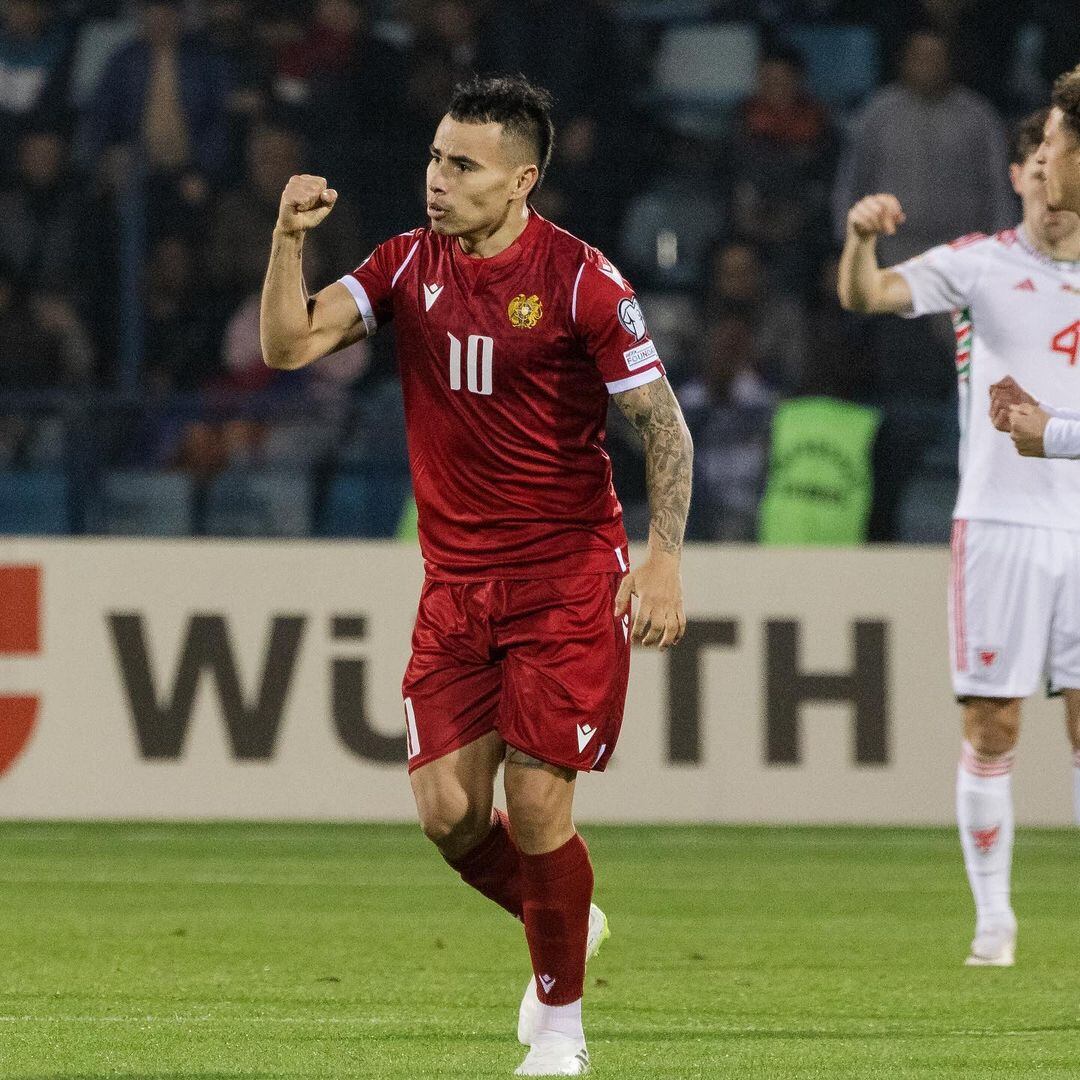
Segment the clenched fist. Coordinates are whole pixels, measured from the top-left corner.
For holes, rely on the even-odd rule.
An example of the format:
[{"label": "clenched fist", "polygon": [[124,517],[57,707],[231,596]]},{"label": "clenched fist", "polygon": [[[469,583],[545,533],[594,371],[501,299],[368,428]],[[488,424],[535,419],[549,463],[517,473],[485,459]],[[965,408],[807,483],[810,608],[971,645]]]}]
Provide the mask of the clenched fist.
[{"label": "clenched fist", "polygon": [[1050,416],[1036,405],[1025,403],[1009,407],[1010,435],[1020,456],[1045,458],[1044,435]]},{"label": "clenched fist", "polygon": [[867,239],[881,235],[893,236],[906,217],[899,201],[893,194],[875,194],[863,198],[849,210],[847,220],[849,230],[854,232],[860,239]]},{"label": "clenched fist", "polygon": [[291,235],[299,235],[319,225],[331,211],[337,199],[337,191],[329,188],[325,178],[305,174],[292,176],[286,186],[280,201],[277,227],[281,232]]},{"label": "clenched fist", "polygon": [[1009,411],[1012,406],[1023,405],[1038,406],[1036,399],[1022,388],[1012,377],[1008,376],[990,386],[990,419],[996,429],[1003,432],[1011,432],[1011,425]]}]

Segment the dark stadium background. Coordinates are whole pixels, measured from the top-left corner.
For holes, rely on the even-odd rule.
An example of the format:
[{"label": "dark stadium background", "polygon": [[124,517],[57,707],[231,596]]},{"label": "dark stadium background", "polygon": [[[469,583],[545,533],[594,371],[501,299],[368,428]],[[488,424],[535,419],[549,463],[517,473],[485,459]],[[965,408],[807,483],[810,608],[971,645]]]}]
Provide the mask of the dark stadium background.
[{"label": "dark stadium background", "polygon": [[[696,438],[697,489],[690,538],[753,541],[767,469],[770,418],[782,400],[817,393],[880,408],[870,540],[944,540],[955,483],[955,393],[948,322],[858,319],[840,312],[831,283],[844,209],[861,184],[887,185],[909,203],[909,226],[884,255],[895,259],[968,231],[998,229],[1016,213],[997,162],[1007,124],[1046,101],[1050,79],[1080,56],[1080,27],[1068,2],[780,0],[752,3],[687,0],[371,0],[154,2],[8,0],[0,9],[0,533],[381,536],[410,532],[405,454],[390,332],[304,373],[268,372],[258,358],[257,300],[279,193],[291,172],[324,174],[343,196],[329,221],[310,238],[304,255],[309,283],[317,288],[354,266],[380,239],[422,223],[425,149],[453,84],[473,72],[523,71],[557,97],[558,149],[537,208],[606,252],[634,282]],[[958,90],[942,88],[935,135],[903,144],[893,161],[859,125],[861,111],[890,80],[929,78],[925,36],[906,70],[903,51],[921,30],[947,42]],[[609,442],[632,536],[647,528],[642,462],[635,438],[613,417]],[[957,172],[986,189],[982,203],[953,188]],[[148,59],[161,77],[147,88]]]},{"label": "dark stadium background", "polygon": [[[192,0],[182,3],[0,1],[0,1080],[493,1080],[521,1062],[514,1024],[529,965],[520,925],[461,884],[415,825],[399,690],[423,567],[406,544],[277,543],[289,537],[415,538],[392,330],[300,372],[271,372],[259,356],[258,298],[282,186],[299,170],[326,176],[341,198],[304,247],[308,284],[316,289],[357,265],[381,239],[422,224],[425,151],[453,85],[475,72],[522,72],[554,92],[559,147],[536,208],[605,252],[634,284],[695,438],[695,497],[683,561],[690,635],[674,652],[637,651],[620,751],[606,780],[583,780],[576,806],[613,936],[587,970],[586,1025],[597,1080],[1074,1080],[1080,1073],[1077,835],[1070,798],[1073,763],[1056,701],[1026,701],[1017,782],[1016,908],[1022,927],[1015,969],[964,968],[973,914],[952,813],[959,720],[948,681],[945,604],[958,437],[953,329],[948,320],[863,319],[840,310],[833,280],[846,209],[865,190],[899,194],[909,218],[881,253],[888,263],[967,233],[1011,226],[1019,213],[1004,170],[1008,126],[1048,102],[1051,80],[1080,61],[1078,4],[1051,0]],[[870,516],[848,513],[849,539],[924,543],[799,552],[697,542],[757,541],[777,409],[815,397],[849,403],[878,433],[861,451],[874,488]],[[636,437],[613,413],[607,441],[632,538],[647,530],[643,461]],[[87,541],[96,535],[272,537],[257,543]],[[856,467],[848,496],[868,488]]]}]

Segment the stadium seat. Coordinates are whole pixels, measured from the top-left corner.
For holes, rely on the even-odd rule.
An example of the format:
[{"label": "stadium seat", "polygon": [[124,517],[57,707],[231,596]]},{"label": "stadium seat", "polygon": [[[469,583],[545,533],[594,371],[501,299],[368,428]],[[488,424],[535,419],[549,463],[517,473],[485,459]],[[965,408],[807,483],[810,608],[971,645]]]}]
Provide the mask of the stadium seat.
[{"label": "stadium seat", "polygon": [[675,105],[728,109],[750,94],[755,87],[760,45],[758,30],[749,23],[722,23],[674,27],[664,33],[656,60],[653,81],[653,95],[662,102]]},{"label": "stadium seat", "polygon": [[866,26],[844,25],[789,26],[782,34],[783,40],[802,54],[807,65],[807,78],[811,91],[826,104],[838,109],[847,109],[857,104],[878,85],[880,76],[880,52],[878,39],[874,31]]},{"label": "stadium seat", "polygon": [[311,520],[312,484],[307,476],[290,472],[233,468],[220,473],[211,483],[208,489],[202,530],[206,535],[241,537],[301,537],[311,534]]},{"label": "stadium seat", "polygon": [[113,535],[186,536],[193,532],[194,484],[189,474],[175,472],[117,471],[106,474],[102,481],[96,505],[89,521],[90,531]]},{"label": "stadium seat", "polygon": [[918,474],[908,481],[901,494],[896,512],[896,540],[907,543],[949,543],[953,511],[957,490],[956,478]]},{"label": "stadium seat", "polygon": [[331,480],[324,504],[318,517],[317,534],[326,537],[351,537],[384,538],[395,536],[409,493],[408,472],[400,468],[372,466],[338,472]]},{"label": "stadium seat", "polygon": [[700,278],[704,261],[716,236],[722,231],[724,221],[717,203],[701,190],[684,190],[671,187],[658,187],[639,196],[631,203],[625,216],[620,245],[628,264],[624,269],[633,273],[635,281],[658,289],[683,289],[691,287]]},{"label": "stadium seat", "polygon": [[66,474],[56,470],[0,471],[0,534],[45,535],[62,535],[71,532],[70,487]]}]

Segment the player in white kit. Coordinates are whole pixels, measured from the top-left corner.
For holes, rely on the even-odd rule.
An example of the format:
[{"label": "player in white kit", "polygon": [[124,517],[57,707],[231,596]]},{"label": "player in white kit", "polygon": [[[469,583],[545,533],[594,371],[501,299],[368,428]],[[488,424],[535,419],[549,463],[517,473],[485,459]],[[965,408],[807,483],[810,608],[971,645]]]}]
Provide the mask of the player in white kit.
[{"label": "player in white kit", "polygon": [[[1056,458],[1080,458],[1080,411],[1041,403],[1009,377],[991,387],[991,419],[1000,430],[1009,432],[1018,452],[1024,456]],[[1057,78],[1036,161],[1037,173],[1045,181],[1048,206],[1058,210],[1080,211],[1080,66]]]},{"label": "player in white kit", "polygon": [[1018,131],[1011,154],[1011,180],[1024,205],[1021,226],[992,236],[969,235],[888,270],[878,267],[876,237],[893,234],[905,218],[897,198],[884,194],[864,198],[850,210],[839,280],[840,301],[848,310],[916,316],[951,311],[955,329],[961,418],[960,485],[954,518],[948,611],[953,688],[962,706],[964,740],[957,777],[956,804],[965,864],[976,907],[976,930],[967,964],[1009,967],[1015,960],[1016,922],[1009,894],[1014,825],[1010,777],[1019,728],[1021,699],[1035,693],[1044,679],[1065,695],[1073,761],[1074,796],[1080,814],[1080,469],[1067,461],[1031,460],[1017,454],[1007,434],[996,429],[985,410],[991,386],[1013,371],[1041,401],[1080,399],[1080,216],[1048,210],[1044,184],[1034,164],[1045,112],[1027,120]]}]

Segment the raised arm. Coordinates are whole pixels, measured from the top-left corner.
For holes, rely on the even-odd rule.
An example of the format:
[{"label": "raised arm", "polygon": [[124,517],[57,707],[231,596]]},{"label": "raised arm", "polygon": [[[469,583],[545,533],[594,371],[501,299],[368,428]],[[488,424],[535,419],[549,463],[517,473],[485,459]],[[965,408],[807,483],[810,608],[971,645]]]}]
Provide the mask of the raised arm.
[{"label": "raised arm", "polygon": [[617,598],[616,617],[621,617],[629,606],[632,594],[640,599],[632,633],[634,641],[664,649],[680,641],[686,629],[680,568],[682,547],[691,494],[693,453],[692,441],[678,402],[666,378],[661,377],[638,387],[614,394],[612,398],[640,435],[645,447],[646,479],[650,510],[649,554],[645,562],[624,579]]},{"label": "raised arm", "polygon": [[365,336],[366,326],[354,300],[345,286],[336,282],[312,296],[308,293],[301,268],[305,233],[320,224],[331,211],[338,195],[321,177],[301,175],[292,177],[284,190],[274,231],[269,265],[263,287],[260,314],[260,335],[264,362],[271,368],[286,370],[300,368]]},{"label": "raised arm", "polygon": [[838,293],[841,304],[846,310],[867,314],[902,314],[912,311],[912,296],[910,288],[900,273],[879,267],[876,244],[880,235],[893,235],[904,220],[904,213],[896,197],[887,193],[864,197],[848,211],[846,237],[839,268]]}]

